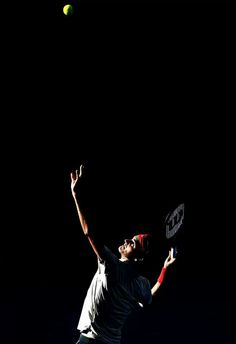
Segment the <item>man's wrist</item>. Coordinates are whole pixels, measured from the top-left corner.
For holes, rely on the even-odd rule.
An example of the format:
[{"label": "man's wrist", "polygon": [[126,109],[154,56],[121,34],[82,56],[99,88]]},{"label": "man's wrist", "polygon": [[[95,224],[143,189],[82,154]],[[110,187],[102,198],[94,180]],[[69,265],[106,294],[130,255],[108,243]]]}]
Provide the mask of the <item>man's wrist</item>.
[{"label": "man's wrist", "polygon": [[157,280],[157,283],[158,281],[161,285],[162,283],[163,282],[166,270],[166,268],[164,265],[159,276]]}]

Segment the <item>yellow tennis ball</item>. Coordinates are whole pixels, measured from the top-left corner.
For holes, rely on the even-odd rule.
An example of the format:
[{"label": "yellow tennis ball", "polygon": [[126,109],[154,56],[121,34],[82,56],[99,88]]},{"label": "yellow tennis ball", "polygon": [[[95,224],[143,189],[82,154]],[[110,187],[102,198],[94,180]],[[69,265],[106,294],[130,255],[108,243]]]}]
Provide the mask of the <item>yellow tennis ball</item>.
[{"label": "yellow tennis ball", "polygon": [[73,6],[70,4],[66,4],[63,8],[63,13],[67,16],[68,15],[72,15],[73,13]]}]

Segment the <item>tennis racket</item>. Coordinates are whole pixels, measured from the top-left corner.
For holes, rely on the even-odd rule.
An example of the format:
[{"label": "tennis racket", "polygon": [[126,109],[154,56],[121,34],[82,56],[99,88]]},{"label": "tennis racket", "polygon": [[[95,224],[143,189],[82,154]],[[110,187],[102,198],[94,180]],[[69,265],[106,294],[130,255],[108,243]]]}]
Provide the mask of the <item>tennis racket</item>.
[{"label": "tennis racket", "polygon": [[167,239],[171,241],[171,247],[173,247],[173,255],[175,258],[178,252],[178,243],[177,245],[178,239],[177,241],[179,231],[182,226],[184,221],[185,209],[184,203],[180,203],[175,209],[170,211],[166,217],[164,223],[166,240]]}]

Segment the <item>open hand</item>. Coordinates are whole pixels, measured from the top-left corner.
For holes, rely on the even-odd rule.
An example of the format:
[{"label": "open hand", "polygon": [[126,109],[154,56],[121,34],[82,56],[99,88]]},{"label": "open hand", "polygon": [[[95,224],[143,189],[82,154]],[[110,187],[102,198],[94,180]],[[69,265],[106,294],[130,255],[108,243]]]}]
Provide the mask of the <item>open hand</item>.
[{"label": "open hand", "polygon": [[70,173],[71,179],[71,190],[73,195],[75,195],[76,192],[75,189],[76,186],[78,181],[82,176],[82,171],[84,167],[81,163],[79,171],[78,169],[73,172]]}]

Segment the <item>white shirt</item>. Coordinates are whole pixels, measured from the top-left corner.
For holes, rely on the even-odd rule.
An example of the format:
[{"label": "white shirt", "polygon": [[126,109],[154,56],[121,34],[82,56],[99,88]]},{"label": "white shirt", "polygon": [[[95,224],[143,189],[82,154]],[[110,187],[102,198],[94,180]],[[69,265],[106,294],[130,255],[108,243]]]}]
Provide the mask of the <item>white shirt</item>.
[{"label": "white shirt", "polygon": [[151,303],[152,299],[150,281],[146,278],[139,275],[133,264],[128,261],[122,262],[105,246],[104,249],[104,260],[98,259],[98,268],[93,278],[85,298],[81,314],[77,328],[86,336],[97,339],[110,344],[119,344],[121,339],[121,333],[123,325],[130,313],[134,310],[140,309],[140,307]]}]

